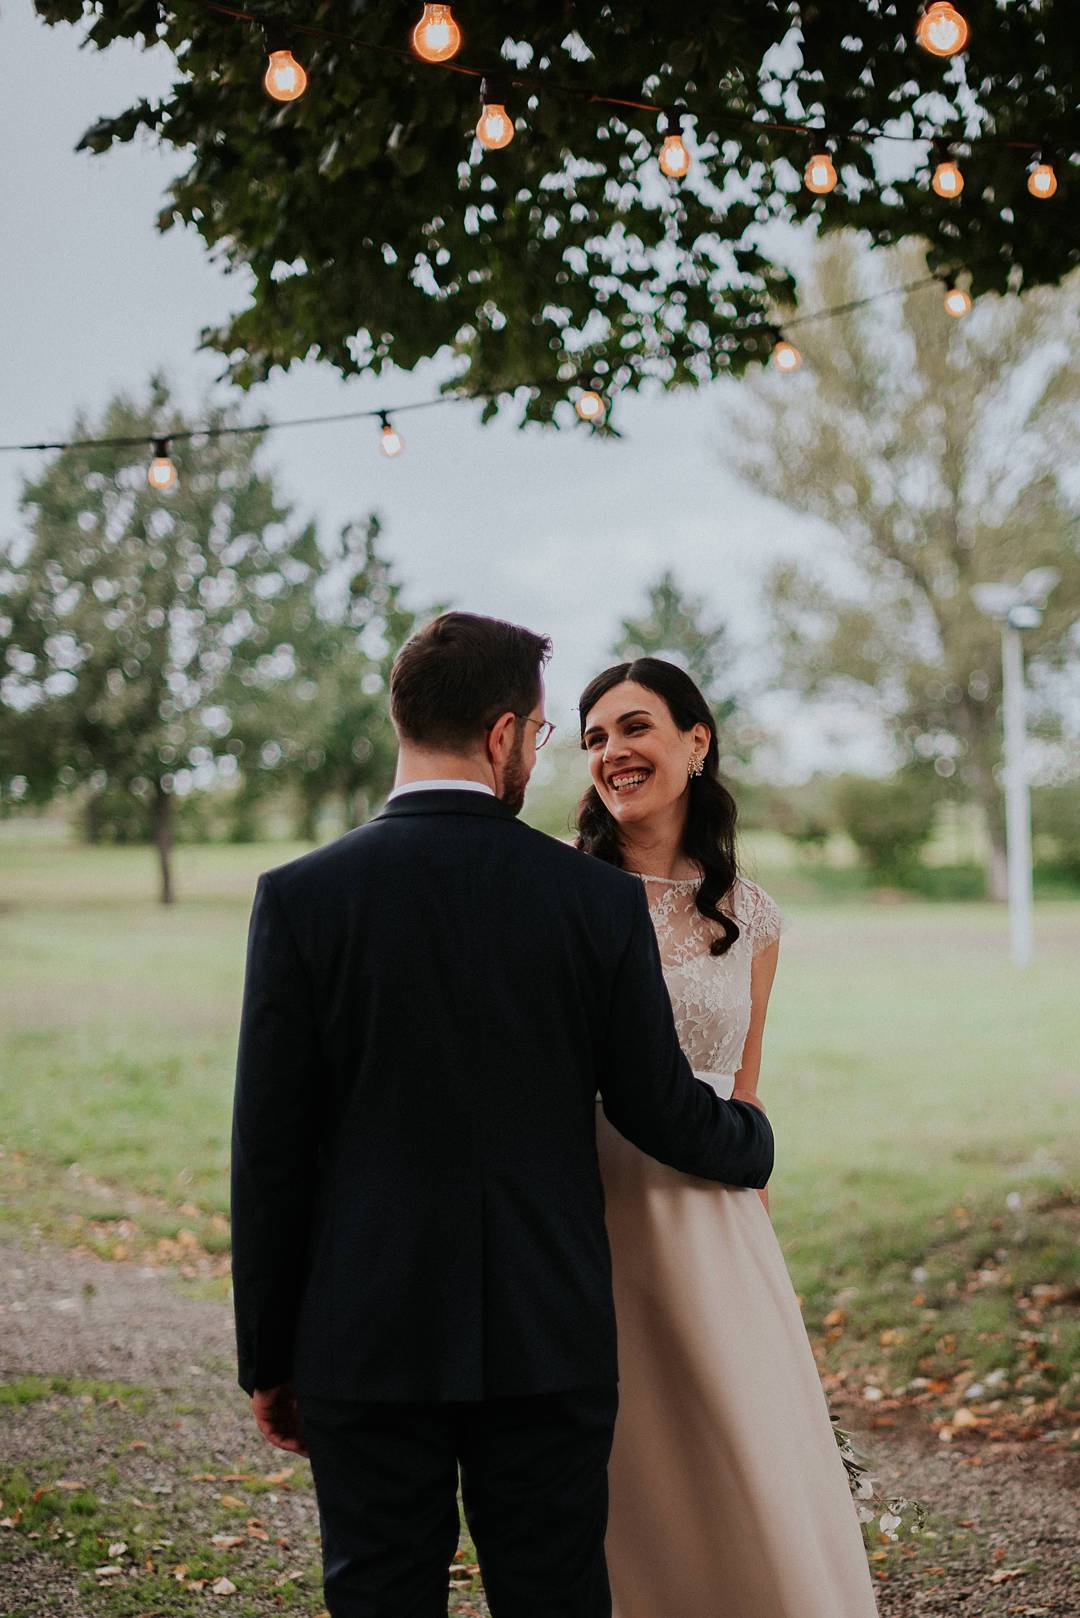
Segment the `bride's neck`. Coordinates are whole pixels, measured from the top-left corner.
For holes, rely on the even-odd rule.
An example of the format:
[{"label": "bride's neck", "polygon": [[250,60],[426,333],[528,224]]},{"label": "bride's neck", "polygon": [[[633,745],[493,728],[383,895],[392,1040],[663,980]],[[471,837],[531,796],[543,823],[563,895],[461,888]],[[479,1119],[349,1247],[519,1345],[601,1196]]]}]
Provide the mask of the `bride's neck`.
[{"label": "bride's neck", "polygon": [[682,848],[685,825],[685,812],[673,805],[673,811],[646,819],[619,830],[619,845],[625,869],[636,873],[672,879],[686,878],[697,874],[697,867],[688,858]]}]

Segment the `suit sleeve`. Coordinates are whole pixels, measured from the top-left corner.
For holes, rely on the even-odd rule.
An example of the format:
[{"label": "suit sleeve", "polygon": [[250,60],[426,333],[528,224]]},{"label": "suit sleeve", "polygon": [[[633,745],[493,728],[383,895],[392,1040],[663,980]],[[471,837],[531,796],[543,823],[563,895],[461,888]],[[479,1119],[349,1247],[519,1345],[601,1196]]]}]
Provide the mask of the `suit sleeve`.
[{"label": "suit sleeve", "polygon": [[294,1336],[304,1285],[318,1156],[319,1077],[322,1067],[309,978],[270,875],[259,880],[251,916],[233,1112],[231,1174],[232,1264],[239,1384],[247,1392],[275,1386],[291,1378]]},{"label": "suit sleeve", "polygon": [[705,1083],[696,1079],[680,1048],[644,890],[636,893],[629,936],[615,976],[606,1036],[602,1040],[599,1087],[606,1116],[615,1128],[639,1149],[678,1170],[732,1185],[761,1188],[767,1184],[773,1165],[773,1135],[765,1113],[748,1103],[722,1099]]}]

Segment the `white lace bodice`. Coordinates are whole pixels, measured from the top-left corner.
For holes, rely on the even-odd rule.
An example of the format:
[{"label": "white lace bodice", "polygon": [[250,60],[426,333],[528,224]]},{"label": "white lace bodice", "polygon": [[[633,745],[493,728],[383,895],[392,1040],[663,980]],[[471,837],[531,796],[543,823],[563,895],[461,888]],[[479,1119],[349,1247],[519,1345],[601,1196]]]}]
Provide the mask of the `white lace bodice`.
[{"label": "white lace bodice", "polygon": [[751,963],[753,956],[778,938],[784,921],[774,901],[757,885],[739,876],[722,906],[740,926],[740,937],[723,956],[710,955],[710,945],[723,931],[698,912],[693,901],[701,879],[670,879],[642,876],[682,1049],[695,1071],[731,1075],[740,1067],[751,1011]]}]

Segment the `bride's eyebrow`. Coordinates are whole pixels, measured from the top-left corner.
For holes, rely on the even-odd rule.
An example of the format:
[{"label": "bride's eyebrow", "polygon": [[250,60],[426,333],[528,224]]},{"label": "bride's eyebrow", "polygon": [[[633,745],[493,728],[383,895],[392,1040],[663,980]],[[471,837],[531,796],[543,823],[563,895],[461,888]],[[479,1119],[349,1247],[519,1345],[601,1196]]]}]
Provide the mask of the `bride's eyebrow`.
[{"label": "bride's eyebrow", "polygon": [[[623,725],[635,718],[652,718],[651,714],[646,710],[633,710],[623,715],[616,721],[616,725]],[[603,726],[592,726],[587,729],[582,739],[587,742],[592,738],[603,733]]]}]

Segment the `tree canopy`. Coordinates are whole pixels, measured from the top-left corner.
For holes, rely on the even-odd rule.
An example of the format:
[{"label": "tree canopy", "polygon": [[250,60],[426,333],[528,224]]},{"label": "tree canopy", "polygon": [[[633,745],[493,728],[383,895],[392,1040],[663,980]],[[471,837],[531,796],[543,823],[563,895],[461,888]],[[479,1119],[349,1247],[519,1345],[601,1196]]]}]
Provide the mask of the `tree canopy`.
[{"label": "tree canopy", "polygon": [[[777,501],[828,524],[836,538],[812,559],[780,562],[767,580],[767,597],[782,680],[802,696],[841,696],[877,712],[891,730],[899,759],[933,766],[942,781],[981,807],[994,856],[990,865],[991,891],[1000,892],[1004,868],[1004,832],[999,784],[1001,664],[998,627],[974,604],[972,587],[992,580],[1016,583],[1030,570],[1048,566],[1060,574],[1041,624],[1025,633],[1025,651],[1036,696],[1031,704],[1049,738],[1061,714],[1061,684],[1075,654],[1080,616],[1080,556],[1073,472],[1080,458],[1080,366],[1067,336],[1077,327],[1080,277],[1058,289],[1040,288],[1022,298],[989,298],[962,320],[949,320],[935,291],[926,288],[800,335],[809,362],[796,377],[756,376],[729,392],[722,436],[726,461]],[[819,297],[824,287],[854,302],[880,272],[851,235],[821,243],[806,274],[806,295]],[[893,250],[890,276],[910,282],[922,265],[910,243]]]},{"label": "tree canopy", "polygon": [[[501,67],[518,133],[506,150],[487,152],[473,139],[479,79],[445,67],[294,33],[311,84],[302,99],[283,107],[264,94],[262,30],[190,0],[160,8],[155,0],[35,0],[47,23],[86,21],[86,39],[102,49],[118,38],[164,43],[176,55],[176,81],[159,103],[141,101],[87,130],[81,145],[99,153],[148,133],[183,160],[158,220],[162,230],[186,223],[226,265],[250,268],[251,302],[202,340],[227,357],[227,375],[245,387],[310,354],[351,375],[409,368],[440,352],[457,356],[459,386],[496,396],[528,384],[519,406],[529,418],[553,420],[574,379],[617,393],[655,377],[669,387],[737,373],[771,346],[762,325],[794,291],[789,271],[774,258],[774,222],[817,216],[823,229],[857,225],[877,244],[915,235],[928,241],[932,269],[969,271],[974,293],[1058,280],[1080,260],[1080,224],[1071,196],[1080,150],[1076,114],[1080,36],[1072,0],[961,0],[972,27],[967,52],[943,62],[914,44],[915,0],[741,0],[682,10],[651,0],[599,6],[529,0],[458,7],[466,42],[457,66]],[[382,50],[405,47],[412,19],[399,7],[294,0],[276,16],[361,37]],[[952,142],[967,177],[962,198],[944,201],[929,188],[934,146],[868,141],[866,130],[939,138]],[[808,124],[826,128],[841,184],[826,198],[803,189]],[[655,161],[663,131],[681,124],[693,161],[684,181],[666,180]],[[1052,202],[1027,194],[1028,141],[1053,154],[1061,184]],[[671,116],[588,102],[588,92],[646,102]]]},{"label": "tree canopy", "polygon": [[[193,439],[174,448],[180,482],[165,494],[148,487],[145,448],[102,444],[61,450],[22,490],[23,531],[0,542],[0,808],[80,788],[98,812],[158,843],[164,902],[172,900],[171,851],[174,802],[196,792],[239,787],[242,804],[283,785],[297,791],[309,818],[325,798],[337,795],[351,820],[391,785],[395,750],[384,698],[390,661],[413,623],[390,567],[377,549],[378,520],[347,525],[335,542],[321,545],[313,523],[298,524],[256,461],[259,436],[227,433]],[[161,378],[154,378],[145,402],[114,398],[98,423],[77,420],[71,437],[137,438],[153,429],[183,433],[187,427]],[[207,413],[212,429],[237,426],[235,411],[220,408]]]}]

